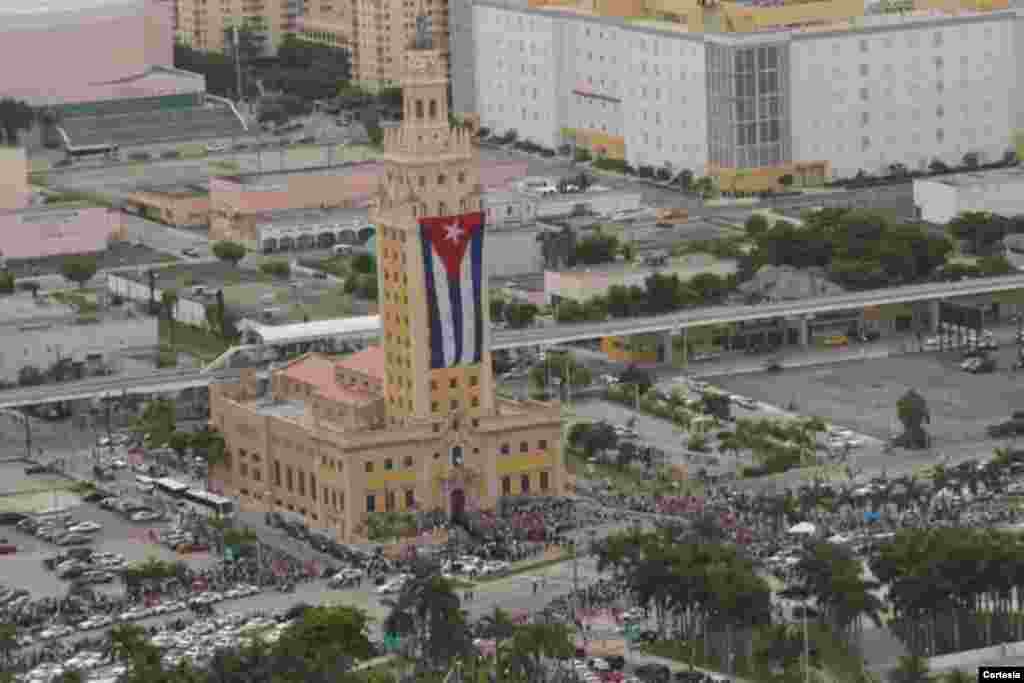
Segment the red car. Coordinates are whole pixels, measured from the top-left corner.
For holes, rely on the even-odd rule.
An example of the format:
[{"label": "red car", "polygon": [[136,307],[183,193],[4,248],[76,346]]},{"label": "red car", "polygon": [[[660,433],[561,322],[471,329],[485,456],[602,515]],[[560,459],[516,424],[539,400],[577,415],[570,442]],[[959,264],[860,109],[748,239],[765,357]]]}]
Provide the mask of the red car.
[{"label": "red car", "polygon": [[2,543],[0,546],[0,555],[4,555],[13,554],[17,552],[17,548],[15,545],[7,543]]}]

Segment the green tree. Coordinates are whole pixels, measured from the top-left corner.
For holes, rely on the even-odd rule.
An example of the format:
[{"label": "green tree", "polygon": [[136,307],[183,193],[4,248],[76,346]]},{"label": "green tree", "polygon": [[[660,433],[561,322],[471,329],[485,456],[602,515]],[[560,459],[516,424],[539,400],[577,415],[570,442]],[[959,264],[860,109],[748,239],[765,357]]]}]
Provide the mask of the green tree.
[{"label": "green tree", "polygon": [[17,627],[12,623],[6,622],[0,624],[0,656],[5,667],[9,666],[12,653],[19,648],[17,640],[18,636],[18,632]]},{"label": "green tree", "polygon": [[918,449],[928,447],[929,437],[923,425],[930,423],[930,415],[926,401],[922,395],[913,389],[909,389],[897,402],[897,417],[903,426],[905,432],[898,438],[905,447]]},{"label": "green tree", "polygon": [[368,253],[362,252],[352,257],[351,266],[352,270],[356,273],[367,275],[376,274],[376,263],[372,255]]},{"label": "green tree", "polygon": [[77,284],[79,288],[83,288],[86,283],[95,276],[98,269],[98,265],[96,259],[91,256],[72,256],[64,259],[61,265],[61,273],[64,278],[70,282]]},{"label": "green tree", "polygon": [[516,626],[511,617],[507,612],[496,606],[493,611],[482,616],[477,623],[481,637],[495,640],[496,670],[500,672],[504,669],[502,665],[503,644],[514,636],[516,632]]},{"label": "green tree", "polygon": [[892,683],[929,683],[931,675],[929,669],[927,660],[919,656],[905,656],[900,658],[899,664],[888,673],[888,680]]},{"label": "green tree", "polygon": [[364,611],[348,606],[322,606],[306,609],[298,620],[287,629],[278,644],[277,650],[310,662],[313,667],[320,670],[345,672],[350,670],[356,662],[371,659],[374,649],[368,637],[369,620]]},{"label": "green tree", "polygon": [[749,237],[756,238],[769,230],[771,226],[767,218],[759,214],[753,214],[747,218],[744,224],[745,231]]},{"label": "green tree", "polygon": [[384,623],[385,632],[411,636],[414,646],[413,658],[429,669],[435,671],[448,668],[455,659],[466,656],[472,649],[471,639],[464,612],[460,609],[460,602],[451,582],[441,576],[439,567],[433,563],[424,561],[414,565],[412,578],[407,582],[395,600],[386,601],[391,610]]},{"label": "green tree", "polygon": [[169,338],[169,344],[173,351],[175,345],[174,338],[176,327],[176,315],[179,298],[177,290],[173,289],[166,289],[161,294],[161,304],[167,323]]},{"label": "green tree", "polygon": [[575,649],[567,624],[552,622],[542,622],[522,625],[516,628],[509,647],[509,661],[513,670],[523,672],[527,680],[543,683],[548,677],[548,668],[545,664],[545,660],[559,659],[564,660],[573,656]]},{"label": "green tree", "polygon": [[271,276],[286,279],[291,276],[291,268],[289,262],[284,260],[270,260],[263,263],[259,266],[261,272]]},{"label": "green tree", "polygon": [[619,240],[615,235],[607,234],[597,230],[593,235],[578,241],[575,247],[575,261],[587,265],[595,265],[613,262],[620,249]]},{"label": "green tree", "polygon": [[245,258],[247,250],[242,244],[230,241],[219,241],[213,245],[212,250],[215,257],[220,260],[226,262],[230,262],[232,266],[237,267],[238,263]]},{"label": "green tree", "polygon": [[962,212],[947,224],[947,230],[953,238],[967,242],[968,248],[973,255],[986,256],[992,255],[994,251],[1001,249],[1002,242],[1010,227],[1010,222],[999,216],[986,212]]},{"label": "green tree", "polygon": [[16,287],[14,274],[7,270],[2,270],[0,273],[0,293],[5,294],[10,294],[14,292]]},{"label": "green tree", "polygon": [[176,452],[179,457],[183,457],[190,446],[192,439],[190,433],[179,431],[175,431],[170,435],[169,442],[170,448]]},{"label": "green tree", "polygon": [[504,306],[504,318],[512,329],[519,329],[531,326],[539,312],[539,308],[534,304],[527,302],[512,302]]},{"label": "green tree", "polygon": [[31,129],[35,118],[34,110],[25,102],[8,97],[0,99],[0,127],[4,134],[4,142],[9,146],[18,146],[20,132]]}]

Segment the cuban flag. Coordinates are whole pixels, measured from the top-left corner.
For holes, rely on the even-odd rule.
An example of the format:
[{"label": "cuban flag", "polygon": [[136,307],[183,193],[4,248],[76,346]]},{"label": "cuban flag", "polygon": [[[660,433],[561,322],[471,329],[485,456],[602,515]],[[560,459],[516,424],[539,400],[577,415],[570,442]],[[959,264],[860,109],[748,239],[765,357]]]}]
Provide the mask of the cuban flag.
[{"label": "cuban flag", "polygon": [[484,232],[482,211],[457,216],[421,218],[419,222],[421,234],[430,335],[431,368],[436,369],[478,363],[482,360],[484,330],[483,269],[483,244]]}]

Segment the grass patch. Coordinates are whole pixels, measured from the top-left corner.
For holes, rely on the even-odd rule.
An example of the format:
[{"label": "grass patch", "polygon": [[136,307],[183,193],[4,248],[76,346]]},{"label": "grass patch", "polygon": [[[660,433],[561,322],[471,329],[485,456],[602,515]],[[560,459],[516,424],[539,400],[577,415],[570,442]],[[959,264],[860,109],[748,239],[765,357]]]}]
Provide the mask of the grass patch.
[{"label": "grass patch", "polygon": [[223,160],[216,160],[208,162],[209,172],[215,174],[227,174],[238,173],[240,169],[240,165],[236,162]]},{"label": "grass patch", "polygon": [[[51,293],[50,297],[60,303],[76,307],[79,313],[85,315],[94,314],[98,312],[98,306],[96,302],[94,293],[86,294],[85,292],[70,290],[65,290]],[[91,294],[92,298],[89,298]]]},{"label": "grass patch", "polygon": [[162,318],[159,322],[159,338],[161,346],[161,352],[180,352],[187,353],[206,362],[212,361],[233,345],[236,340],[226,340],[211,332],[189,325],[178,322],[173,323],[173,344],[171,344],[171,323]]},{"label": "grass patch", "polygon": [[482,578],[475,582],[477,585],[496,582],[514,576],[537,571],[556,565],[560,564],[572,558],[571,554],[568,553],[563,556],[556,558],[552,558],[524,564],[518,566],[514,566],[512,570],[499,576]]}]

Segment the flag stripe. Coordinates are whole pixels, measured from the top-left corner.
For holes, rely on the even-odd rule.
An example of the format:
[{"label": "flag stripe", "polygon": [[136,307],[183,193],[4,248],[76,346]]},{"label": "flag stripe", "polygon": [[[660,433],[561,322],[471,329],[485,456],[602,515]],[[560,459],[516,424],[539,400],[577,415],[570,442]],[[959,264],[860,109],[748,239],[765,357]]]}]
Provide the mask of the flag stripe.
[{"label": "flag stripe", "polygon": [[422,246],[424,267],[426,283],[426,296],[429,316],[431,367],[435,369],[445,367],[443,352],[443,346],[441,342],[441,321],[434,280],[434,263],[432,242],[429,238],[429,228],[423,227],[422,232]]},{"label": "flag stripe", "polygon": [[443,260],[437,253],[436,248],[432,247],[433,280],[437,305],[439,334],[436,339],[441,361],[438,367],[450,367],[453,363],[455,356],[455,341],[450,281]]},{"label": "flag stripe", "polygon": [[[476,302],[479,295],[473,279],[474,271],[472,264],[464,261],[460,269],[461,284],[460,289],[463,294],[461,304],[461,313],[462,329],[459,362],[464,363],[475,363],[476,349],[476,340],[478,328],[476,324]],[[475,234],[469,244],[470,250],[476,239]]]},{"label": "flag stripe", "polygon": [[482,354],[484,337],[488,332],[484,324],[484,299],[486,293],[483,289],[485,280],[483,276],[483,255],[484,227],[481,219],[481,226],[473,238],[470,248],[470,254],[473,273],[473,282],[475,295],[474,300],[475,305],[474,318],[476,330],[475,342],[473,346],[473,363],[482,362]]}]

